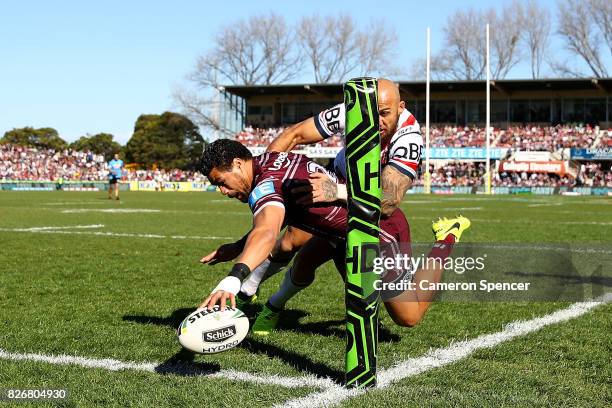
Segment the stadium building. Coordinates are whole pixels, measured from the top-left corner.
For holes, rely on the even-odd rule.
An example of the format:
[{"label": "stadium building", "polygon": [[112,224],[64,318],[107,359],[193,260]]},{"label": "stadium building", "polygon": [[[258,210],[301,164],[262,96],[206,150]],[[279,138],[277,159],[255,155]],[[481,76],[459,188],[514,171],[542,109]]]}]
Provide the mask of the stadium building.
[{"label": "stadium building", "polygon": [[[612,140],[612,79],[585,79],[491,80],[491,174],[494,193],[581,194],[608,194],[612,189],[612,175],[610,171]],[[485,80],[432,82],[430,86],[430,167],[432,191],[439,193],[476,193],[486,191],[486,124]],[[221,88],[219,118],[225,137],[236,138],[248,146],[254,154],[260,154],[285,126],[295,124],[343,100],[342,84],[296,84],[264,86],[228,86]],[[400,95],[421,125],[425,126],[426,104],[426,82],[399,82]],[[297,151],[318,159],[332,159],[341,147],[341,141],[331,138],[316,146],[300,147]],[[411,192],[422,192],[424,181],[421,177]]]},{"label": "stadium building", "polygon": [[[608,128],[612,119],[612,78],[594,79],[579,79],[503,80],[491,81],[491,126],[505,128],[513,124],[546,124],[582,123]],[[342,84],[297,84],[293,85],[248,86],[227,86],[220,89],[222,103],[220,117],[222,127],[233,134],[243,129],[247,124],[258,127],[273,127],[293,124],[313,115],[325,108],[342,101]],[[486,112],[485,103],[485,81],[454,81],[430,82],[431,100],[430,122],[437,124],[470,125],[484,125]],[[399,82],[400,92],[410,111],[414,113],[422,125],[425,121],[425,82]]]}]

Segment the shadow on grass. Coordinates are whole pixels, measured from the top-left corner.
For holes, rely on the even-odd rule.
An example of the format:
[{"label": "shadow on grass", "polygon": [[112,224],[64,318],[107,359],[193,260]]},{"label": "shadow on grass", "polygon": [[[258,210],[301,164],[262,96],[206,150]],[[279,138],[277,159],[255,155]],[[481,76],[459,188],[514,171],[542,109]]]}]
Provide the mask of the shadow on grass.
[{"label": "shadow on grass", "polygon": [[[238,347],[243,348],[253,353],[262,354],[272,358],[278,358],[290,366],[318,377],[328,378],[339,383],[344,380],[344,372],[332,368],[322,363],[316,362],[305,356],[256,339],[252,336],[248,336]],[[202,363],[193,361],[197,354],[183,349],[157,367],[156,371],[165,374],[171,374],[189,376],[205,374],[211,374],[220,370],[219,363]],[[165,317],[136,315],[124,315],[122,320],[139,323],[166,326],[175,331],[184,318],[192,312],[194,308],[180,308],[172,312],[170,316]],[[248,309],[262,309],[257,305],[250,305],[244,308],[245,313],[254,311]],[[306,312],[298,311],[290,311],[305,317]],[[304,331],[309,334],[313,331]],[[254,316],[257,312],[250,314]]]}]

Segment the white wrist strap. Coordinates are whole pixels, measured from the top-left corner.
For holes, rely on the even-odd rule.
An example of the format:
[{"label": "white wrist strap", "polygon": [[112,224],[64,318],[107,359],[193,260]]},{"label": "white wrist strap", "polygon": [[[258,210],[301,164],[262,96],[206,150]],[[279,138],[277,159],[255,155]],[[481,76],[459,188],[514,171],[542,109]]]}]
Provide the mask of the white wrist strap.
[{"label": "white wrist strap", "polygon": [[346,184],[337,184],[337,196],[338,200],[345,201],[348,199],[347,188]]},{"label": "white wrist strap", "polygon": [[232,276],[228,276],[221,280],[215,289],[213,289],[212,293],[222,290],[223,291],[229,292],[235,295],[240,291],[241,285],[241,281],[236,277]]}]

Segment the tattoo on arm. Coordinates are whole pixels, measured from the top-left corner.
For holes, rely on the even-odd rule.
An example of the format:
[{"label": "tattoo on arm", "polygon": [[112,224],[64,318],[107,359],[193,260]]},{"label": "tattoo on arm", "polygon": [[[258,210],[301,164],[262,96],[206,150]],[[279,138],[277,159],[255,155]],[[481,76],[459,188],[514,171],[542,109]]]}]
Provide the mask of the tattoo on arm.
[{"label": "tattoo on arm", "polygon": [[381,208],[382,216],[389,216],[400,206],[402,199],[412,184],[412,179],[409,177],[403,174],[388,164],[382,171],[382,182],[383,196],[381,202]]},{"label": "tattoo on arm", "polygon": [[332,180],[329,178],[322,182],[323,194],[325,201],[334,201],[337,199],[338,193],[338,188],[336,183]]}]

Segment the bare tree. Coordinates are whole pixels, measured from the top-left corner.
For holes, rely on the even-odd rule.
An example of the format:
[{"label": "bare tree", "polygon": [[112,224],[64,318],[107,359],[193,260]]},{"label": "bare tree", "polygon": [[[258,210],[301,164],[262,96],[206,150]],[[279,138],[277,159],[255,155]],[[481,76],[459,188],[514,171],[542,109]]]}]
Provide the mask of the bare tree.
[{"label": "bare tree", "polygon": [[[432,80],[439,81],[459,79],[464,79],[456,76],[453,70],[454,61],[452,56],[447,52],[441,52],[430,56],[430,75]],[[419,58],[413,62],[409,72],[410,79],[420,81],[426,81],[426,58]]]},{"label": "bare tree", "polygon": [[595,23],[603,35],[609,50],[612,56],[612,2],[609,0],[588,0],[588,8]]},{"label": "bare tree", "polygon": [[340,82],[352,74],[357,75],[391,74],[396,72],[396,68],[392,64],[397,39],[394,32],[385,28],[384,22],[371,23],[369,27],[361,31],[357,30],[354,19],[349,15],[343,15],[335,17],[314,15],[302,18],[298,26],[298,37],[301,48],[310,61],[316,83]]},{"label": "bare tree", "polygon": [[503,7],[500,15],[493,9],[491,9],[483,15],[483,20],[490,24],[491,72],[492,78],[498,79],[502,79],[506,77],[511,69],[520,61],[521,54],[519,46],[520,34],[520,14],[521,4],[514,0],[510,5]]},{"label": "bare tree", "polygon": [[373,21],[357,35],[358,59],[357,75],[370,76],[385,76],[396,77],[403,74],[403,70],[393,62],[396,61],[398,38],[397,34],[393,29],[384,28],[387,26],[384,20]]},{"label": "bare tree", "polygon": [[527,0],[524,8],[518,3],[514,6],[517,10],[518,22],[521,29],[521,39],[529,53],[532,77],[534,79],[540,78],[542,65],[547,56],[547,52],[550,40],[551,19],[550,12],[545,8],[540,6],[537,0]]},{"label": "bare tree", "polygon": [[432,77],[438,77],[444,79],[474,80],[483,78],[486,72],[486,43],[485,24],[490,23],[490,43],[491,73],[493,78],[505,78],[513,67],[517,65],[520,60],[521,54],[519,46],[520,35],[519,12],[520,4],[515,1],[509,6],[503,8],[500,14],[493,9],[482,11],[472,9],[455,11],[448,19],[444,29],[445,37],[445,50],[432,59]]},{"label": "bare tree", "polygon": [[585,76],[584,72],[580,68],[576,67],[573,61],[567,60],[568,59],[560,60],[551,56],[547,56],[545,59],[553,73],[559,77],[566,78],[581,78]]},{"label": "bare tree", "polygon": [[190,118],[201,126],[212,128],[217,130],[221,129],[217,112],[220,104],[219,91],[223,85],[254,85],[258,84],[267,85],[285,82],[297,76],[302,68],[298,61],[294,48],[295,36],[283,17],[272,13],[267,15],[260,15],[226,25],[220,31],[215,38],[213,47],[209,51],[197,58],[195,69],[186,77],[191,87],[177,87],[173,92],[174,100]]},{"label": "bare tree", "polygon": [[316,15],[302,18],[298,27],[298,36],[301,47],[309,58],[312,66],[316,83],[326,83],[343,79],[347,74],[356,68],[358,52],[356,45],[356,30],[351,16],[325,17]]},{"label": "bare tree", "polygon": [[198,58],[196,68],[189,78],[199,85],[239,84],[246,85],[267,85],[284,82],[296,76],[300,69],[295,55],[291,47],[294,41],[293,36],[283,17],[275,14],[252,16],[247,20],[242,20],[225,26],[216,37],[214,48]]},{"label": "bare tree", "polygon": [[598,25],[590,8],[592,1],[584,2],[580,0],[560,0],[558,4],[558,18],[559,22],[558,33],[565,41],[567,49],[574,54],[582,58],[591,70],[595,77],[605,77],[608,75],[606,67],[601,58],[599,49],[602,42],[601,38],[602,34],[598,29]]},{"label": "bare tree", "polygon": [[485,71],[486,64],[485,57],[485,34],[480,13],[473,9],[469,9],[466,11],[460,10],[456,11],[448,17],[444,30],[445,38],[445,51],[438,58],[447,62],[440,65],[444,72],[440,72],[436,69],[436,75],[441,74],[453,79],[458,79],[473,80],[482,78]]}]

